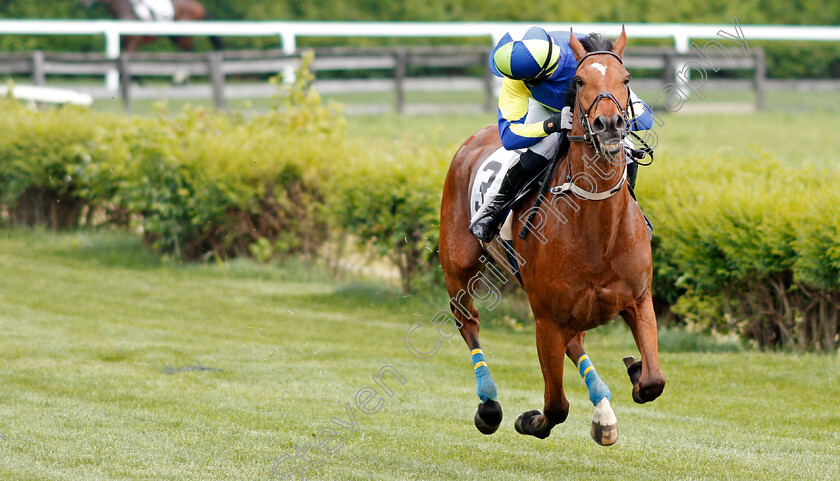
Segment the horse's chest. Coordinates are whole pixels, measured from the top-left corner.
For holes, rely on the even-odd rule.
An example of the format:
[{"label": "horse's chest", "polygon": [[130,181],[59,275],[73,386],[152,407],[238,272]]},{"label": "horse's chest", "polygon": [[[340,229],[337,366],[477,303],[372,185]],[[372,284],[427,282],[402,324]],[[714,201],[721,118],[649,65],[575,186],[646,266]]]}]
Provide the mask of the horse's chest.
[{"label": "horse's chest", "polygon": [[633,303],[645,290],[649,279],[644,260],[636,256],[618,256],[613,262],[601,263],[567,261],[565,268],[560,268],[553,279],[543,285],[543,289],[535,289],[541,292],[536,293],[542,300],[541,304],[551,311],[551,316],[557,319],[567,319],[585,330],[608,322]]}]

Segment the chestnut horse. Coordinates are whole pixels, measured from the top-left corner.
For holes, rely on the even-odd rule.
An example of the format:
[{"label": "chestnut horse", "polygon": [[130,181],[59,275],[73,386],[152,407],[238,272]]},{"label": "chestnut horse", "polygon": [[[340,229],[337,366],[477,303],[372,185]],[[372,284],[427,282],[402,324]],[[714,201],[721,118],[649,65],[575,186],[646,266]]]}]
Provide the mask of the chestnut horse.
[{"label": "chestnut horse", "polygon": [[[174,11],[174,21],[190,21],[209,20],[210,18],[205,8],[197,0],[172,0]],[[81,0],[81,4],[86,8],[90,8],[95,3],[101,3],[105,5],[111,18],[119,20],[139,20],[130,0]],[[136,51],[143,46],[153,41],[156,37],[146,36],[129,36],[124,39],[123,50],[128,53]],[[170,39],[182,50],[193,51],[193,37],[181,36],[174,36]],[[220,50],[224,47],[221,37],[211,36],[210,40],[215,50]]]},{"label": "chestnut horse", "polygon": [[[554,188],[544,197],[537,216],[540,222],[523,238],[514,236],[512,250],[521,260],[521,282],[536,322],[536,344],[545,386],[543,410],[526,411],[514,421],[517,432],[545,439],[555,425],[565,421],[570,407],[563,390],[564,352],[576,365],[588,388],[595,411],[590,435],[601,445],[611,445],[619,439],[616,418],[609,403],[611,394],[584,351],[584,332],[608,322],[620,314],[631,329],[642,359],[624,358],[633,385],[632,396],[637,404],[652,401],[663,392],[665,381],[658,359],[657,326],[651,296],[652,264],[651,246],[645,220],[627,185],[622,141],[628,130],[629,75],[621,60],[627,37],[623,31],[615,43],[598,38],[583,39],[583,43],[571,34],[571,48],[579,64],[571,87],[576,93],[573,127],[568,139],[572,142],[565,160],[554,170],[551,186],[565,184],[563,192]],[[468,231],[470,190],[481,162],[502,145],[496,126],[489,126],[470,137],[455,154],[445,181],[441,210],[440,259],[451,301],[450,306],[472,356],[480,401],[475,417],[476,426],[483,434],[492,434],[503,420],[495,385],[479,342],[479,318],[472,291],[488,253],[499,263],[507,263],[503,249],[482,243]],[[532,193],[513,209],[512,232],[521,230],[538,193]]]}]

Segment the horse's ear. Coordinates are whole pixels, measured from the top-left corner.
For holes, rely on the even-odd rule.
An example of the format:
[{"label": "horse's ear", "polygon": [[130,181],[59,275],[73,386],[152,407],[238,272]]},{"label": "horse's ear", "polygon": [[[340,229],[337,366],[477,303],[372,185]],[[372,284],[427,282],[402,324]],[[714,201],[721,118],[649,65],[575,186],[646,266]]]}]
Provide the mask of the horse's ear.
[{"label": "horse's ear", "polygon": [[575,56],[576,60],[580,60],[586,53],[585,49],[579,40],[575,37],[574,33],[570,29],[570,42],[569,44]]},{"label": "horse's ear", "polygon": [[626,35],[624,25],[622,25],[622,30],[620,36],[616,40],[613,45],[611,51],[616,54],[620,57],[623,55],[623,51],[626,45]]}]

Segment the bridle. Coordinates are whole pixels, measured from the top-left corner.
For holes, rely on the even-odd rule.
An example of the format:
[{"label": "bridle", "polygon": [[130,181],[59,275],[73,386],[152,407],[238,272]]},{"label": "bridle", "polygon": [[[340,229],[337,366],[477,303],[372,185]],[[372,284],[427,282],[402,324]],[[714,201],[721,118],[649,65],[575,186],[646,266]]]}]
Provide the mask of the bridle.
[{"label": "bridle", "polygon": [[[614,95],[610,92],[605,90],[599,93],[587,109],[583,109],[580,90],[579,88],[576,94],[576,100],[579,119],[585,130],[584,135],[567,135],[568,139],[572,142],[589,142],[592,148],[603,155],[610,155],[604,151],[596,132],[592,128],[590,118],[591,113],[597,106],[601,100],[607,99],[613,102],[619,110],[625,122],[625,130],[619,133],[619,142],[623,141],[630,129],[630,118],[628,115],[628,109],[633,117],[635,117],[631,99],[629,85],[625,84],[627,96],[627,102],[623,108]],[[578,61],[577,68],[589,57],[597,55],[610,55],[614,57],[623,65],[623,61],[620,56],[610,51],[594,51],[586,54]]]},{"label": "bridle", "polygon": [[[590,113],[596,108],[600,101],[606,99],[613,102],[619,110],[625,121],[625,130],[619,133],[618,143],[621,149],[623,141],[630,132],[630,120],[628,110],[635,119],[629,86],[625,84],[627,95],[627,103],[624,108],[610,91],[603,91],[599,93],[587,109],[583,109],[579,87],[576,96],[577,109],[581,124],[585,130],[584,135],[567,135],[569,142],[582,142],[589,143],[595,151],[609,158],[613,156],[604,150],[605,149],[592,127],[589,118]],[[575,184],[571,169],[571,162],[567,162],[569,170],[566,183],[551,188],[550,192],[557,195],[565,194],[570,192],[582,198],[589,200],[604,200],[611,197],[620,191],[627,178],[627,162],[623,162],[623,171],[620,180],[612,187],[604,191],[593,192],[585,189]],[[609,51],[594,51],[586,54],[577,62],[577,69],[589,57],[597,55],[611,55],[623,64],[621,57],[613,52]]]}]

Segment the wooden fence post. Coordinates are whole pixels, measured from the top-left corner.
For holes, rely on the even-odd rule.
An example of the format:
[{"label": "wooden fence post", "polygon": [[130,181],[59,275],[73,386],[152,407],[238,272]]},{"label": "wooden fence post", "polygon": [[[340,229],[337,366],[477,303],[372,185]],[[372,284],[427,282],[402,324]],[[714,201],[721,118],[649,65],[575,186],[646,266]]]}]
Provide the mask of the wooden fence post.
[{"label": "wooden fence post", "polygon": [[663,80],[665,85],[669,84],[674,82],[675,78],[675,53],[670,51],[664,54],[664,65],[665,63]]},{"label": "wooden fence post", "polygon": [[756,110],[766,110],[765,95],[766,63],[765,54],[764,49],[757,48],[754,55],[755,61],[755,67],[754,84],[756,99]]},{"label": "wooden fence post", "polygon": [[41,86],[45,85],[44,58],[44,54],[41,50],[36,50],[32,52],[32,73],[33,83],[38,86]]},{"label": "wooden fence post", "polygon": [[224,89],[225,91],[225,75],[222,67],[223,57],[223,52],[211,52],[208,57],[209,71],[212,83],[215,105],[218,110],[227,111],[228,109]]},{"label": "wooden fence post", "polygon": [[488,54],[482,53],[479,56],[479,65],[484,65],[484,75],[485,105],[485,110],[488,112],[493,112],[497,108],[495,100],[494,89],[494,75],[490,69],[488,61]]},{"label": "wooden fence post", "polygon": [[395,84],[395,108],[398,113],[405,113],[405,92],[404,83],[406,74],[407,62],[407,52],[402,48],[398,48],[394,54],[395,62],[395,76],[394,80]]},{"label": "wooden fence post", "polygon": [[120,80],[120,92],[125,112],[131,112],[132,108],[131,89],[131,74],[129,60],[129,54],[123,53],[118,60],[118,68]]}]

